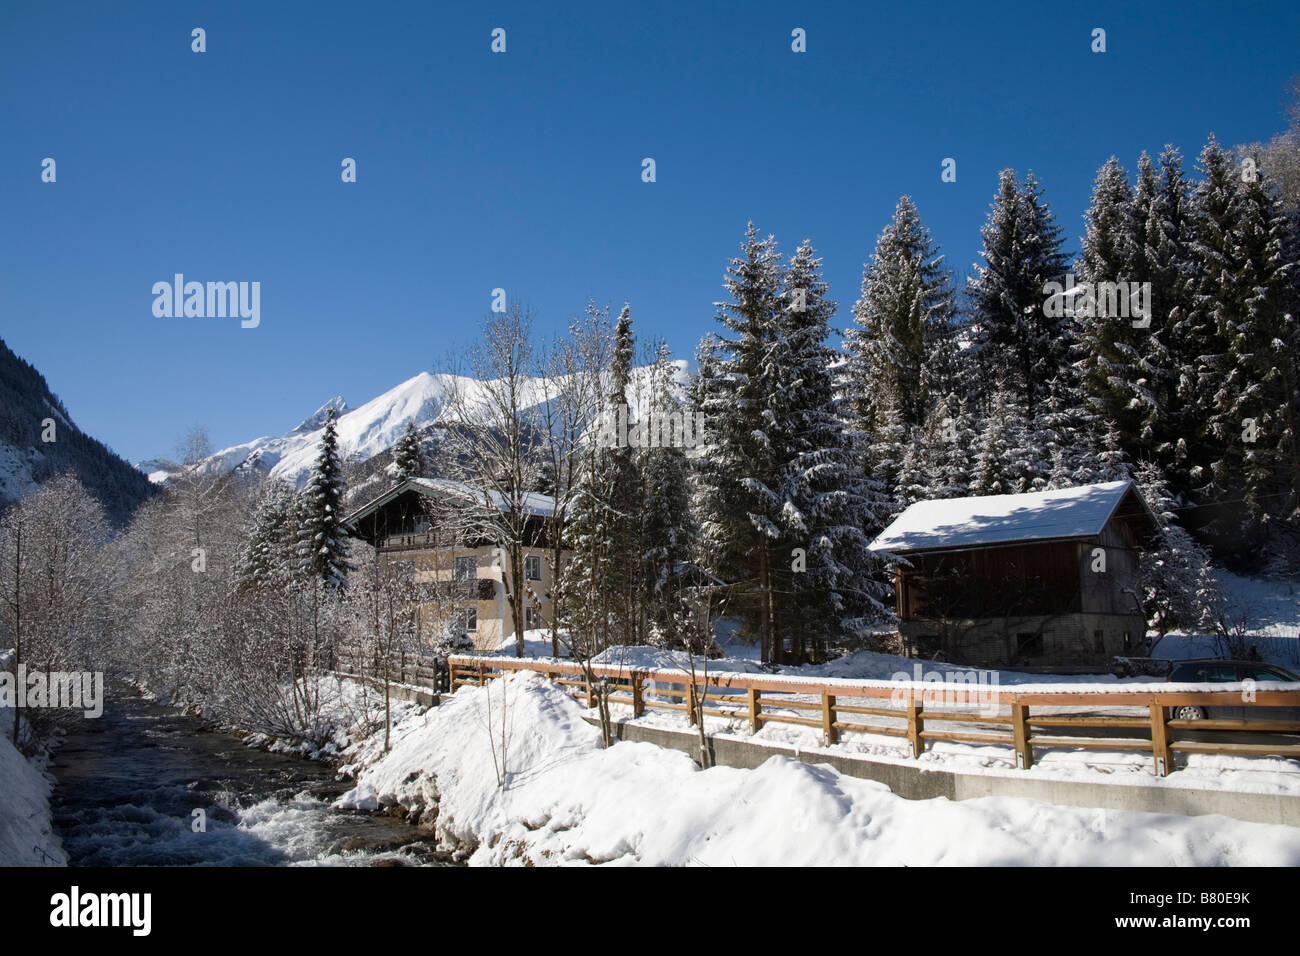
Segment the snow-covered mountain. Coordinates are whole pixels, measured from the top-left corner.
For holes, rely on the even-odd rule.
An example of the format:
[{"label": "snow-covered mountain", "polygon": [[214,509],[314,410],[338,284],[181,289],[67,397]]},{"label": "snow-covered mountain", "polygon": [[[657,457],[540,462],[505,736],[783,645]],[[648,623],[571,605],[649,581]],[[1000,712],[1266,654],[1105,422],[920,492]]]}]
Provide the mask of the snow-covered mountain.
[{"label": "snow-covered mountain", "polygon": [[[422,372],[356,408],[350,408],[341,396],[332,398],[285,435],[260,437],[216,452],[196,466],[202,473],[227,473],[239,468],[302,486],[315,460],[329,409],[339,412],[337,429],[340,453],[346,461],[364,462],[393,447],[410,419],[422,430],[452,423],[449,404],[458,389],[463,389],[472,407],[487,390],[483,382],[462,376]],[[538,407],[557,391],[554,383],[542,378],[530,380],[524,395],[525,407]],[[155,482],[165,481],[176,469],[172,463],[157,459],[137,464]],[[629,390],[638,389],[649,373],[649,367],[633,369],[633,383]],[[687,378],[687,362],[677,361],[676,379],[683,384]]]}]

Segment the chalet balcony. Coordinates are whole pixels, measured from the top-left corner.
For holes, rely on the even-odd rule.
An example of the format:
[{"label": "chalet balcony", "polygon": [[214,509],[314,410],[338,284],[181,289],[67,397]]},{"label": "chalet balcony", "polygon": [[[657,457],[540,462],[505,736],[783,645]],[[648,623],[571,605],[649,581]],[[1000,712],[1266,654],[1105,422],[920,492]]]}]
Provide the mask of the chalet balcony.
[{"label": "chalet balcony", "polygon": [[437,598],[458,602],[496,600],[497,581],[489,578],[475,578],[464,580],[448,580],[427,583],[425,587],[428,598]]},{"label": "chalet balcony", "polygon": [[378,551],[383,552],[414,550],[428,550],[446,546],[445,541],[439,541],[437,535],[431,532],[411,532],[390,535],[378,539],[376,546]]}]

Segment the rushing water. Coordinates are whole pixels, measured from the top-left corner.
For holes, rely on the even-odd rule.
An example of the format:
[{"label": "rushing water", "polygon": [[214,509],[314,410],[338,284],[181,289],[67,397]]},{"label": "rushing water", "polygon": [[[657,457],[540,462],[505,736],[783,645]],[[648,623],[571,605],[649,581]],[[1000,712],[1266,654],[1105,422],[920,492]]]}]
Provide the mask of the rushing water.
[{"label": "rushing water", "polygon": [[[50,769],[58,781],[52,800],[54,821],[72,866],[153,866],[400,865],[442,862],[429,833],[395,818],[330,809],[331,801],[347,788],[324,763],[249,748],[236,736],[204,729],[202,721],[145,699],[123,686],[123,693],[110,696],[101,718],[82,720],[57,750]],[[195,810],[204,810],[206,831],[195,830]]]}]

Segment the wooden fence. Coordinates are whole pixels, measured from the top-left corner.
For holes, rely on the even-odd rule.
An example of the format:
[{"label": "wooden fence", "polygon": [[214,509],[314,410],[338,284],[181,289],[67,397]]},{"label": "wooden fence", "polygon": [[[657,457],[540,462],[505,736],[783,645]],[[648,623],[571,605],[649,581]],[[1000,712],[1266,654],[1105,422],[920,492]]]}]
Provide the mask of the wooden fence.
[{"label": "wooden fence", "polygon": [[[592,708],[603,691],[611,703],[629,705],[637,718],[649,708],[685,712],[693,725],[700,704],[705,715],[746,720],[755,732],[769,722],[818,728],[826,744],[836,744],[846,731],[907,739],[912,757],[920,757],[930,740],[1010,746],[1018,768],[1032,767],[1036,748],[1078,748],[1151,753],[1156,775],[1165,776],[1174,770],[1175,753],[1210,753],[1230,755],[1300,757],[1299,720],[1233,719],[1174,719],[1170,709],[1188,704],[1203,707],[1300,707],[1300,690],[1256,690],[1253,702],[1245,703],[1241,691],[1183,691],[1022,692],[991,686],[998,713],[988,714],[987,700],[952,701],[953,696],[977,697],[988,685],[866,682],[723,673],[692,676],[680,670],[592,665],[590,682],[580,664],[541,660],[453,656],[448,659],[451,693],[466,685],[480,685],[509,671],[534,671],[554,680]],[[1266,742],[1236,743],[1186,739],[1187,731],[1248,732]],[[1052,736],[1071,729],[1145,731],[1150,737]],[[1098,712],[1113,707],[1141,708],[1145,713],[1127,716]],[[883,718],[900,724],[881,724]]]},{"label": "wooden fence", "polygon": [[[435,656],[398,652],[389,655],[387,677],[392,682],[412,685],[438,692],[445,679],[446,669],[441,660]],[[342,648],[337,651],[335,669],[341,672],[381,680],[385,677],[383,656],[370,651],[365,651],[349,648]]]}]

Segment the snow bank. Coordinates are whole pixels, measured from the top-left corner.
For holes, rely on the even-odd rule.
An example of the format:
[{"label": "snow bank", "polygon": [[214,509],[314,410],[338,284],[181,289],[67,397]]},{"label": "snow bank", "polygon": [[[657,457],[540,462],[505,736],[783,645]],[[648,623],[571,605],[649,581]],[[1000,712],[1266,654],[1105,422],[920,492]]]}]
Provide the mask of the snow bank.
[{"label": "snow bank", "polygon": [[47,776],[19,753],[10,742],[12,733],[12,710],[0,710],[0,867],[19,866],[66,865],[67,858],[56,835],[52,832],[49,803],[51,786]]},{"label": "snow bank", "polygon": [[[372,738],[361,757],[376,761],[361,772],[355,788],[337,801],[340,807],[367,809],[399,806],[435,821],[440,839],[461,848],[473,865],[609,863],[652,865],[1300,865],[1300,829],[1242,822],[1219,816],[1194,817],[1059,807],[1023,798],[907,801],[875,782],[846,777],[828,766],[810,766],[778,755],[753,771],[718,767],[702,772],[683,754],[643,743],[619,743],[601,750],[597,731],[583,720],[581,706],[535,674],[521,673],[483,688],[467,687],[425,714],[403,720],[390,754],[380,757]],[[499,742],[503,701],[509,728],[505,788],[498,786],[499,761],[489,745],[489,714]]]}]

